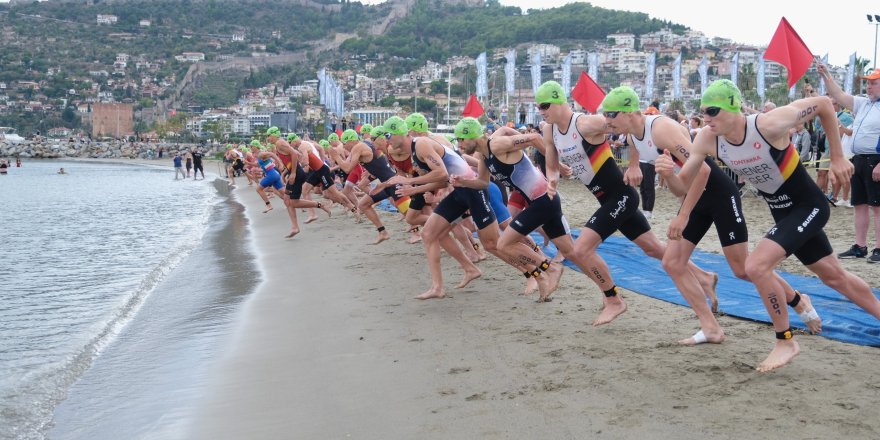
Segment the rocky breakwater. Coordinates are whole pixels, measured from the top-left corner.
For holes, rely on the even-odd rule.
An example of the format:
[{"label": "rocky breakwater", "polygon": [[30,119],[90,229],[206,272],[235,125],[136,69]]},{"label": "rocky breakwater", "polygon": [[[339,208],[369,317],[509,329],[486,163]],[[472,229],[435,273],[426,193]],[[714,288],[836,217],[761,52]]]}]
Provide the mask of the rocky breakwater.
[{"label": "rocky breakwater", "polygon": [[89,140],[64,140],[47,139],[43,140],[31,140],[14,143],[0,141],[0,157],[43,158],[47,159],[68,158],[99,158],[114,159],[118,158],[139,159],[150,159],[157,158],[161,148],[165,157],[173,156],[178,150],[182,153],[199,147],[206,156],[214,153],[214,148],[192,144],[185,144],[157,142],[125,142],[121,141],[99,142],[93,142]]}]

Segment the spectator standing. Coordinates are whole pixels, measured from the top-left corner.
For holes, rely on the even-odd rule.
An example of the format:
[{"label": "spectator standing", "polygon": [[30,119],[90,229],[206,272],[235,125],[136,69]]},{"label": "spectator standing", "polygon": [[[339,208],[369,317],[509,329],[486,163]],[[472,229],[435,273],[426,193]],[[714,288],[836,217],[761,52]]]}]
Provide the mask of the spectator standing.
[{"label": "spectator standing", "polygon": [[198,173],[201,172],[202,177],[203,181],[205,177],[204,175],[203,166],[203,155],[198,147],[193,150],[192,154],[194,170],[193,173],[193,179],[197,180]]},{"label": "spectator standing", "polygon": [[867,82],[867,97],[853,96],[844,92],[832,78],[828,68],[822,63],[817,63],[817,69],[826,86],[828,93],[840,106],[852,109],[854,119],[852,125],[852,142],[854,173],[851,179],[851,203],[854,208],[855,244],[848,250],[838,255],[841,258],[863,258],[868,256],[867,239],[872,213],[874,220],[875,245],[867,261],[871,263],[880,263],[880,68],[863,77]]},{"label": "spectator standing", "polygon": [[175,172],[175,180],[179,180],[178,175],[180,175],[180,178],[185,179],[186,177],[182,167],[182,158],[179,152],[174,155],[173,161]]}]

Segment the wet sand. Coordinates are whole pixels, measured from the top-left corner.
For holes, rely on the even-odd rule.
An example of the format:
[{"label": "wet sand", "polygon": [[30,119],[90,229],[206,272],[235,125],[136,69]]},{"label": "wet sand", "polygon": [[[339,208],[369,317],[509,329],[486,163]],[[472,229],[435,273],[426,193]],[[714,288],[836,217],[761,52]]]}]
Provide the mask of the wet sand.
[{"label": "wet sand", "polygon": [[[235,194],[246,207],[265,280],[246,304],[225,357],[214,366],[209,395],[202,403],[186,438],[204,439],[353,438],[379,439],[522,438],[648,438],[659,439],[722,438],[878,438],[880,425],[875,413],[880,404],[880,389],[874,369],[879,355],[876,348],[856,346],[811,336],[797,336],[802,352],[789,366],[764,375],[753,370],[772,348],[773,334],[769,325],[727,317],[719,318],[728,338],[724,344],[684,347],[672,344],[699,328],[691,310],[624,290],[629,310],[612,324],[597,328],[589,324],[599,312],[601,294],[583,275],[567,270],[552,303],[536,304],[533,297],[518,296],[524,278],[492,257],[479,265],[485,275],[462,290],[451,289],[461,275],[452,259],[443,259],[449,298],[424,302],[412,298],[430,285],[421,244],[407,245],[405,227],[396,214],[381,213],[393,239],[372,247],[375,232],[368,223],[358,225],[334,208],[334,218],[302,226],[302,233],[289,241],[282,238],[289,228],[288,216],[276,198],[274,211],[264,215],[257,194],[241,180]],[[566,181],[560,186],[571,225],[581,225],[598,205],[577,181]],[[846,250],[852,243],[852,209],[834,208],[827,230],[836,251]],[[754,197],[744,199],[752,246],[772,224],[765,202]],[[660,191],[652,224],[661,238],[678,204],[668,192]],[[878,268],[861,261],[845,261],[843,265],[878,287]],[[702,241],[701,249],[718,251],[714,230]],[[782,268],[800,274],[808,272],[792,259]]]}]

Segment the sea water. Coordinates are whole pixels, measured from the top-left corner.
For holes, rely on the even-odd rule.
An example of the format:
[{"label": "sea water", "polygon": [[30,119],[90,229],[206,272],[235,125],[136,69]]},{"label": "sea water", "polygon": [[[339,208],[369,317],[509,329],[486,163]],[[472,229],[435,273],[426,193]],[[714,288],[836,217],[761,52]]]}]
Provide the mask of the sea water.
[{"label": "sea water", "polygon": [[[251,291],[259,276],[246,239],[247,229],[242,207],[230,199],[223,181],[175,180],[171,168],[84,162],[28,161],[0,178],[0,438],[24,439],[178,438],[194,401],[200,396],[207,366],[218,353],[240,301]],[[63,166],[67,174],[56,173]]]}]

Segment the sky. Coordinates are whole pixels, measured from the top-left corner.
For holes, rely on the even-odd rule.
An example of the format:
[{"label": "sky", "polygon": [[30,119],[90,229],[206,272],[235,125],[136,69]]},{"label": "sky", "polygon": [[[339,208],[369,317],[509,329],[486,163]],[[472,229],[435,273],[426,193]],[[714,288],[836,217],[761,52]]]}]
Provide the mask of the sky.
[{"label": "sky", "polygon": [[[715,36],[729,38],[738,43],[767,46],[783,15],[814,54],[829,54],[829,64],[841,66],[847,64],[850,54],[857,52],[858,57],[874,60],[875,44],[875,25],[868,22],[866,14],[880,14],[880,1],[860,0],[841,0],[834,2],[812,2],[785,0],[730,0],[726,1],[674,0],[591,0],[592,5],[611,9],[644,12],[653,18],[664,19],[701,31],[710,38]],[[524,11],[537,8],[551,8],[574,2],[570,0],[500,0],[500,4],[520,7]],[[364,3],[376,4],[382,1],[371,0]]]}]

